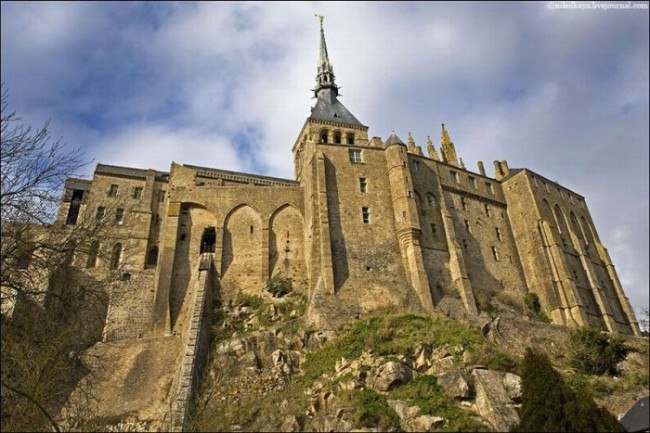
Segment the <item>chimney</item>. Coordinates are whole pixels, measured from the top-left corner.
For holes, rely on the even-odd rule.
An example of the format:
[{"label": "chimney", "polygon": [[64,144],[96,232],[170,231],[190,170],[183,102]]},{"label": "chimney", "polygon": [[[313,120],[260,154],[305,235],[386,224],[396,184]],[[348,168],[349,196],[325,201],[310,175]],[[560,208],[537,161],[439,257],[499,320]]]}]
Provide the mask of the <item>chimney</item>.
[{"label": "chimney", "polygon": [[495,172],[495,176],[494,176],[496,180],[499,180],[504,177],[504,174],[503,169],[501,165],[501,162],[495,160],[494,163]]},{"label": "chimney", "polygon": [[509,175],[510,172],[507,161],[506,160],[502,160],[501,162],[501,166],[505,176]]},{"label": "chimney", "polygon": [[482,161],[478,161],[478,164],[477,162],[479,172],[482,176],[486,176],[484,165]]}]

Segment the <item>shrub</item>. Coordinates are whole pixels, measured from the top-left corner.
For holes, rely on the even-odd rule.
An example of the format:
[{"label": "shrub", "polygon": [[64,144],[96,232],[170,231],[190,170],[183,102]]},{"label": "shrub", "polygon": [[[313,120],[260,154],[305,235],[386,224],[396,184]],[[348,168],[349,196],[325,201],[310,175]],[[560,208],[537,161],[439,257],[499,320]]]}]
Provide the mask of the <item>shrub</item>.
[{"label": "shrub", "polygon": [[380,428],[385,431],[392,430],[399,428],[399,418],[395,411],[389,407],[385,397],[372,390],[366,389],[352,391],[343,398],[352,406],[352,415],[355,425],[367,428]]},{"label": "shrub", "polygon": [[585,391],[573,390],[565,383],[560,375],[552,366],[546,355],[534,352],[529,347],[525,355],[522,368],[523,392],[522,397],[521,420],[514,430],[520,432],[579,432],[583,431],[600,432],[606,431],[615,432],[620,432],[624,431],[614,416],[605,410],[598,407],[589,394]]},{"label": "shrub", "polygon": [[281,274],[275,274],[268,280],[266,284],[265,289],[275,297],[281,297],[291,292],[292,290],[292,281],[289,277],[285,277]]},{"label": "shrub", "polygon": [[572,367],[583,373],[600,375],[605,373],[613,375],[618,374],[617,364],[627,356],[629,349],[622,340],[605,334],[597,330],[589,328],[582,328],[572,332],[569,342],[571,350],[570,357]]},{"label": "shrub", "polygon": [[528,308],[537,315],[539,315],[541,311],[541,306],[538,295],[534,293],[530,292],[525,295],[524,301]]}]

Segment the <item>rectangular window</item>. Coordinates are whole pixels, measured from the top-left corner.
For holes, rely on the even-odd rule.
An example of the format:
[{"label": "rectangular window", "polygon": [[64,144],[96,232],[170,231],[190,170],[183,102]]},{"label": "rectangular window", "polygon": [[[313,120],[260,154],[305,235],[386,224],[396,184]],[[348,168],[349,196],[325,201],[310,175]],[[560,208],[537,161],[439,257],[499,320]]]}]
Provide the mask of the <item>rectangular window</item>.
[{"label": "rectangular window", "polygon": [[412,163],[414,172],[415,171],[419,171],[421,167],[420,165],[420,161],[418,161],[414,160]]},{"label": "rectangular window", "polygon": [[431,229],[432,235],[434,239],[437,238],[437,229],[436,224],[431,224]]},{"label": "rectangular window", "polygon": [[115,221],[113,221],[117,224],[121,224],[123,223],[124,215],[124,210],[123,208],[119,208],[117,209],[116,210],[115,217]]},{"label": "rectangular window", "polygon": [[117,197],[118,193],[118,185],[116,184],[111,184],[107,193],[108,197]]},{"label": "rectangular window", "polygon": [[350,148],[349,153],[350,162],[355,163],[362,163],[362,151],[358,149],[351,149]]},{"label": "rectangular window", "polygon": [[488,204],[486,204],[484,205],[485,211],[486,216],[490,217],[491,215],[491,213],[490,208]]},{"label": "rectangular window", "polygon": [[360,192],[365,193],[367,192],[367,179],[362,177],[362,178],[359,179]]},{"label": "rectangular window", "polygon": [[141,187],[134,187],[132,193],[132,198],[135,199],[140,199],[142,195],[143,188]]},{"label": "rectangular window", "polygon": [[463,210],[466,211],[467,211],[467,202],[465,197],[461,197],[461,205]]},{"label": "rectangular window", "polygon": [[492,184],[489,182],[485,182],[486,189],[490,194],[494,194],[494,192]]},{"label": "rectangular window", "polygon": [[502,241],[502,237],[500,229],[497,226],[495,229],[497,239],[500,241]]},{"label": "rectangular window", "polygon": [[362,220],[364,224],[369,224],[370,222],[370,212],[368,207],[362,207]]},{"label": "rectangular window", "polygon": [[469,176],[469,182],[471,186],[473,189],[477,189],[477,182],[475,177]]},{"label": "rectangular window", "polygon": [[457,172],[453,171],[450,171],[450,173],[451,177],[454,182],[455,183],[459,183],[458,175]]},{"label": "rectangular window", "polygon": [[101,206],[100,205],[97,209],[96,214],[96,221],[100,221],[104,218],[105,212],[105,207]]},{"label": "rectangular window", "polygon": [[158,202],[164,202],[165,198],[165,190],[159,190],[158,193]]},{"label": "rectangular window", "polygon": [[470,223],[469,220],[465,220],[465,227],[467,232],[470,233],[471,233]]},{"label": "rectangular window", "polygon": [[494,260],[497,261],[499,261],[499,257],[498,252],[496,247],[492,246],[491,248]]}]

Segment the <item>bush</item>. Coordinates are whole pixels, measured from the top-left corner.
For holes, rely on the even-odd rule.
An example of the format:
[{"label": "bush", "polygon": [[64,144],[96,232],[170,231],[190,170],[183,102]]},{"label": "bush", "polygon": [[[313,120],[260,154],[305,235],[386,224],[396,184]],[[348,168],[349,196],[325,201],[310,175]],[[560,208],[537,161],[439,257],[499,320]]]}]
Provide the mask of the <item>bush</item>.
[{"label": "bush", "polygon": [[530,292],[525,295],[524,301],[528,308],[537,315],[539,315],[541,311],[541,306],[538,295],[534,293]]},{"label": "bush", "polygon": [[571,350],[570,357],[572,367],[583,373],[600,375],[605,373],[613,375],[618,374],[617,364],[627,356],[629,349],[622,340],[608,335],[595,329],[587,328],[582,328],[573,332],[569,340]]},{"label": "bush", "polygon": [[282,276],[282,274],[275,274],[268,280],[266,284],[265,289],[275,297],[281,297],[291,292],[292,290],[292,281],[290,278]]},{"label": "bush", "polygon": [[372,390],[366,389],[352,391],[342,398],[352,406],[352,415],[355,425],[367,428],[380,428],[385,431],[392,430],[399,428],[399,417],[388,405],[385,397]]},{"label": "bush", "polygon": [[522,397],[521,420],[514,430],[520,432],[605,432],[620,432],[624,431],[614,416],[605,410],[598,407],[591,397],[585,391],[573,390],[565,383],[560,375],[552,366],[546,355],[534,352],[529,347],[525,355],[522,368],[523,392]]}]

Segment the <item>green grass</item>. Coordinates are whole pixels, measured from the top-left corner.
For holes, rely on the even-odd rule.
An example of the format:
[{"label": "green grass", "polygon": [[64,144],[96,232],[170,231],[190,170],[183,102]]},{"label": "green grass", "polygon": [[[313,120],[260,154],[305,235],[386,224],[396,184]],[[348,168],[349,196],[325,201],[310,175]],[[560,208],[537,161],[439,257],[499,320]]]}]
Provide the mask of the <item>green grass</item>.
[{"label": "green grass", "polygon": [[386,397],[372,390],[366,389],[345,392],[340,396],[345,405],[351,407],[351,418],[355,427],[379,428],[383,431],[394,430],[399,428],[399,418],[395,411],[387,405]]}]

